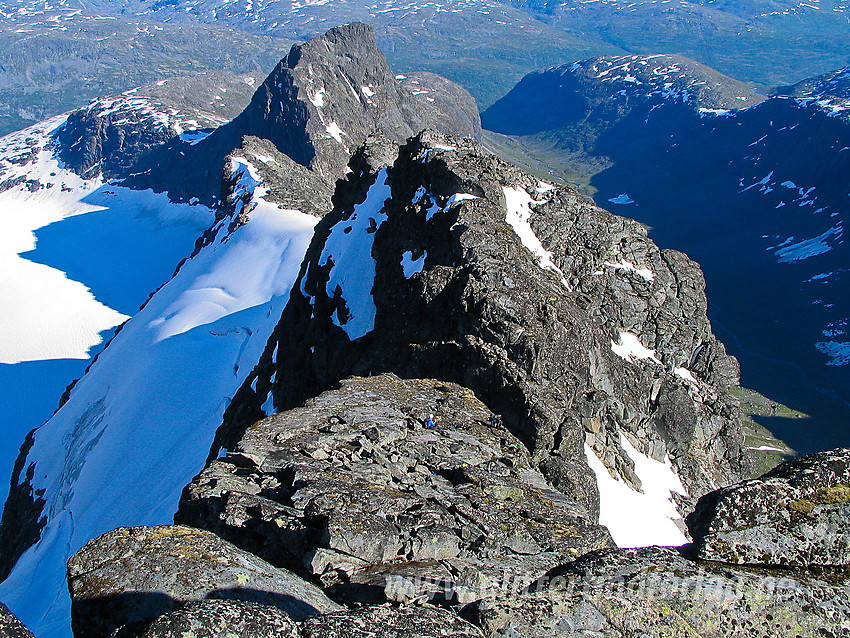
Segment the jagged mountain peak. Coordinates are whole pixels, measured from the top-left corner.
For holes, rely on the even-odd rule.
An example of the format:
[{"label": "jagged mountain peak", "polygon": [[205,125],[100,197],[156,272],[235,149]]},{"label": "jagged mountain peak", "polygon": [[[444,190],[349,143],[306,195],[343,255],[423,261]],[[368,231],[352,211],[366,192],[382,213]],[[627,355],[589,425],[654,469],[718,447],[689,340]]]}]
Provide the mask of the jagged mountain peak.
[{"label": "jagged mountain peak", "polygon": [[[400,141],[422,128],[424,123],[441,109],[433,102],[401,87],[376,43],[373,29],[366,24],[354,23],[334,29],[301,45],[295,45],[259,88],[246,112],[231,125],[242,133],[269,139],[294,160],[328,177],[341,177],[352,152],[370,135],[379,132],[390,139]],[[460,134],[475,134],[475,130],[451,124],[448,129]]]},{"label": "jagged mountain peak", "polygon": [[476,137],[480,136],[480,122],[474,100],[464,89],[447,80],[422,77],[428,88],[421,90],[406,88],[395,78],[383,53],[378,49],[372,28],[364,24],[355,23],[334,29],[303,44],[295,45],[259,86],[244,111],[195,145],[171,141],[152,152],[133,168],[128,184],[141,188],[165,189],[175,197],[185,200],[195,197],[206,203],[220,198],[221,167],[226,156],[241,145],[245,135],[268,140],[277,150],[331,183],[343,175],[350,155],[368,136],[379,133],[398,143],[427,126],[437,126],[455,134]]}]

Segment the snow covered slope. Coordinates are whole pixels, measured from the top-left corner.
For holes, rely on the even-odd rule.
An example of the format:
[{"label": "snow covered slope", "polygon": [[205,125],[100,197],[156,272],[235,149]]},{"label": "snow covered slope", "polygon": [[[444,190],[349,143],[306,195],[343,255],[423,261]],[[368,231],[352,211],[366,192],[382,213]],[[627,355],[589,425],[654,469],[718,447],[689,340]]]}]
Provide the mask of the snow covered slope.
[{"label": "snow covered slope", "polygon": [[174,205],[163,196],[147,191],[132,191],[94,179],[84,180],[62,166],[53,153],[52,134],[65,123],[64,115],[0,139],[0,295],[0,395],[6,408],[0,442],[0,490],[5,498],[14,458],[26,432],[42,424],[56,408],[65,386],[83,373],[85,366],[114,328],[136,312],[149,295],[172,275],[177,262],[191,252],[196,237],[212,223],[212,213],[203,206]]},{"label": "snow covered slope", "polygon": [[[170,522],[183,486],[202,468],[225,407],[257,359],[277,321],[308,244],[316,218],[264,202],[256,171],[247,160],[236,159],[234,168],[239,188],[247,190],[255,205],[246,222],[231,232],[226,218],[215,228],[215,239],[181,267],[179,271],[121,331],[75,387],[63,408],[37,431],[26,461],[32,469],[32,488],[45,496],[43,515],[48,520],[40,541],[25,553],[8,579],[0,587],[0,597],[40,636],[68,636],[69,599],[64,581],[66,560],[88,540],[120,524],[147,525]],[[56,441],[62,441],[69,454],[56,454]]]}]

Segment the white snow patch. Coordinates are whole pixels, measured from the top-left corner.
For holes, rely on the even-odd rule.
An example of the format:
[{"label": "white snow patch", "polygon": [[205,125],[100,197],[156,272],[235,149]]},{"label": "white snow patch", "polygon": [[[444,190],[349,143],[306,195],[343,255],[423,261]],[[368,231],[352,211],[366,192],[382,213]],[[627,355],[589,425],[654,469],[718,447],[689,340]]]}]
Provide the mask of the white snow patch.
[{"label": "white snow patch", "polygon": [[785,453],[787,450],[780,448],[775,447],[766,445],[755,447],[748,447],[747,449],[754,451],[772,451]]},{"label": "white snow patch", "polygon": [[830,358],[826,365],[835,366],[841,366],[850,365],[850,342],[842,341],[824,341],[815,343],[817,349]]},{"label": "white snow patch", "polygon": [[327,295],[332,298],[337,295],[347,311],[347,316],[341,318],[336,311],[332,317],[335,324],[342,327],[352,341],[374,330],[376,310],[372,293],[376,271],[375,261],[372,254],[375,232],[388,217],[383,209],[385,201],[391,196],[391,190],[387,182],[387,169],[382,169],[367,194],[365,201],[355,206],[351,216],[336,223],[331,229],[318,262],[319,267],[332,263],[326,288]]},{"label": "white snow patch", "polygon": [[323,87],[316,91],[313,95],[309,97],[310,101],[315,107],[319,108],[324,107],[324,100],[325,88]]},{"label": "white snow patch", "polygon": [[691,371],[686,368],[682,367],[674,367],[674,373],[678,376],[686,381],[695,385],[697,384],[697,380],[693,375]]},{"label": "white snow patch", "polygon": [[363,95],[366,99],[366,102],[371,105],[373,103],[371,98],[375,95],[375,92],[372,85],[365,86],[361,86],[361,91]]},{"label": "white snow patch", "polygon": [[655,351],[647,348],[641,343],[636,335],[626,331],[620,331],[619,335],[620,339],[620,343],[611,342],[611,348],[613,352],[625,360],[633,363],[636,360],[648,359],[660,364],[661,362],[655,357]]},{"label": "white snow patch", "polygon": [[467,193],[456,193],[449,197],[445,207],[448,208],[452,207],[454,204],[459,202],[478,199],[478,197],[474,195]]},{"label": "white snow patch", "polygon": [[210,135],[212,131],[196,130],[192,130],[178,133],[181,140],[190,144],[191,145],[195,145]]},{"label": "white snow patch", "polygon": [[820,281],[828,278],[835,274],[835,272],[828,272],[824,273],[821,273],[814,275],[808,279],[803,282],[807,283],[815,281]]},{"label": "white snow patch", "polygon": [[607,199],[609,202],[620,205],[626,205],[633,204],[634,200],[626,193],[623,193],[615,197]]},{"label": "white snow patch", "polygon": [[423,270],[427,255],[427,251],[423,251],[419,258],[413,259],[413,251],[407,251],[402,255],[401,264],[405,278],[408,279]]},{"label": "white snow patch", "polygon": [[346,135],[340,128],[335,121],[326,126],[326,130],[330,136],[338,142],[343,143],[342,135]]},{"label": "white snow patch", "polygon": [[637,451],[622,434],[620,439],[623,449],[634,462],[635,472],[642,484],[642,492],[635,491],[623,481],[614,478],[589,446],[585,443],[585,454],[589,464],[595,475],[600,494],[600,523],[608,528],[618,547],[675,546],[686,544],[688,540],[675,521],[682,519],[672,499],[672,493],[688,494],[666,455],[664,462],[657,461]]},{"label": "white snow patch", "polygon": [[699,114],[702,118],[708,115],[720,116],[725,115],[730,111],[727,109],[717,109],[701,107],[699,109]]},{"label": "white snow patch", "polygon": [[545,249],[533,230],[530,223],[532,204],[544,204],[545,200],[535,200],[521,187],[513,188],[502,186],[506,201],[506,220],[512,227],[524,246],[532,252],[537,258],[541,268],[555,272],[559,275],[563,284],[570,290],[569,284],[561,271],[554,262],[551,253]]},{"label": "white snow patch", "polygon": [[617,269],[621,269],[633,272],[645,280],[650,282],[654,280],[654,274],[650,268],[639,268],[630,262],[622,258],[621,261],[616,263],[607,261],[606,260],[605,265]]}]

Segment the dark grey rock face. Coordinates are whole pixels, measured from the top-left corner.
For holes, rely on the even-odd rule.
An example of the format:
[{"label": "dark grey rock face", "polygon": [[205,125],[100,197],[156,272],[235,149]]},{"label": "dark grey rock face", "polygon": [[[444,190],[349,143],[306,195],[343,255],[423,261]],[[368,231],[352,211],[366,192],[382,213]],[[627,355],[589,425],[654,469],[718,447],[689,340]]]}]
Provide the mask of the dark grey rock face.
[{"label": "dark grey rock face", "polygon": [[[435,377],[467,386],[495,412],[531,452],[531,457],[552,484],[596,514],[598,503],[594,477],[586,463],[583,447],[586,441],[614,473],[637,486],[632,461],[620,446],[620,434],[633,438],[639,450],[661,460],[668,453],[692,494],[699,495],[745,474],[736,402],[727,391],[736,380],[737,366],[711,334],[699,268],[681,253],[657,250],[638,223],[609,214],[567,188],[553,188],[484,153],[471,142],[430,134],[414,138],[398,152],[393,144],[374,142],[352,160],[350,177],[337,186],[334,211],[320,222],[289,303],[258,367],[248,378],[227,413],[217,444],[232,449],[248,425],[265,416],[260,408],[271,391],[276,409],[289,410],[348,376],[393,372],[405,378]],[[551,255],[548,266],[524,246],[506,217],[525,217]],[[655,351],[656,360],[624,360],[611,349],[629,331]],[[366,277],[351,279],[345,259],[354,259]],[[689,368],[692,380],[674,373],[675,368]],[[636,271],[651,268],[651,277]]]},{"label": "dark grey rock face", "polygon": [[301,634],[297,625],[285,612],[275,607],[237,600],[219,600],[213,599],[188,603],[183,607],[156,619],[142,632],[137,634],[138,638],[219,638],[225,636],[237,636],[241,638],[265,638],[274,636],[280,638],[301,638]]},{"label": "dark grey rock face", "polygon": [[741,570],[689,561],[672,549],[652,547],[632,550],[605,550],[593,553],[549,573],[536,591],[481,603],[478,619],[487,635],[523,638],[585,637],[606,638],[624,638],[701,636],[715,638],[764,636],[793,638],[801,636],[837,636],[846,634],[850,616],[846,576],[827,580],[805,573],[775,573]]},{"label": "dark grey rock face", "polygon": [[467,137],[481,141],[481,125],[478,105],[466,89],[440,75],[424,71],[415,71],[395,76],[399,83],[413,95],[433,105],[433,122],[429,127],[443,132],[462,137]]},{"label": "dark grey rock face", "polygon": [[212,598],[236,599],[277,607],[295,620],[314,614],[335,611],[340,609],[317,588],[291,573],[277,568],[206,531],[178,526],[161,526],[150,528],[118,528],[87,543],[68,563],[68,582],[72,600],[71,620],[75,638],[96,638],[112,636],[117,632],[141,630],[151,620],[175,610],[186,602]]},{"label": "dark grey rock face", "polygon": [[4,638],[34,638],[33,635],[4,604],[0,601],[0,635]]},{"label": "dark grey rock face", "polygon": [[703,497],[687,520],[699,558],[727,563],[783,567],[850,566],[850,449],[837,449],[787,461],[761,477],[724,488]]},{"label": "dark grey rock face", "polygon": [[[264,189],[263,199],[285,209],[296,209],[320,218],[332,209],[333,184],[324,179],[316,173],[298,164],[282,153],[268,140],[248,136],[243,139],[242,146],[231,153],[224,167],[224,176],[225,190],[222,197],[223,211],[227,214],[235,213],[237,206],[234,197],[239,198],[239,192],[234,192],[234,163],[244,159],[255,169]],[[245,215],[249,213],[245,208],[239,208],[239,214]]]},{"label": "dark grey rock face", "polygon": [[[491,412],[468,390],[453,384],[429,380],[402,380],[392,375],[350,379],[298,408],[268,418],[253,425],[226,457],[213,462],[185,489],[176,521],[206,528],[275,564],[303,572],[348,600],[410,600],[432,591],[438,597],[465,604],[479,599],[509,571],[516,582],[532,583],[554,562],[570,559],[594,549],[613,545],[605,529],[597,525],[581,505],[550,487],[535,468],[521,443],[500,424],[491,422]],[[437,424],[427,426],[431,415]]]}]

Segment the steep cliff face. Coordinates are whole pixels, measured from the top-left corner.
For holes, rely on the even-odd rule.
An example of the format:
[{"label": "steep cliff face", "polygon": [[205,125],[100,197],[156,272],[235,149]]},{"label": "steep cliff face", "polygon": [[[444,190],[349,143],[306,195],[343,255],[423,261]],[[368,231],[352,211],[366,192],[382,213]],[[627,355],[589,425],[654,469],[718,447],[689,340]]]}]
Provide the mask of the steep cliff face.
[{"label": "steep cliff face", "polygon": [[847,69],[809,79],[768,97],[697,63],[673,56],[630,56],[615,58],[598,58],[533,72],[482,116],[485,128],[513,136],[510,143],[530,156],[529,164],[583,185],[605,207],[648,224],[658,245],[680,249],[699,262],[707,279],[718,334],[741,361],[743,384],[812,417],[812,426],[804,429],[784,419],[764,423],[801,454],[846,444],[850,410],[846,389],[850,380],[850,338],[848,334],[847,213],[850,200],[847,177],[850,166],[850,105]]},{"label": "steep cliff face", "polygon": [[671,461],[694,497],[746,473],[736,403],[727,391],[736,381],[737,367],[711,333],[705,314],[705,300],[698,268],[681,253],[657,250],[639,224],[607,213],[569,189],[545,184],[482,152],[474,143],[426,132],[401,147],[374,139],[351,160],[351,175],[337,186],[334,210],[319,224],[287,306],[262,358],[228,409],[214,449],[233,447],[249,425],[269,411],[293,408],[348,376],[391,372],[406,378],[429,377],[460,383],[474,391],[527,447],[535,464],[552,484],[596,515],[599,510],[597,480],[616,479],[639,490],[641,483],[635,463]]}]

